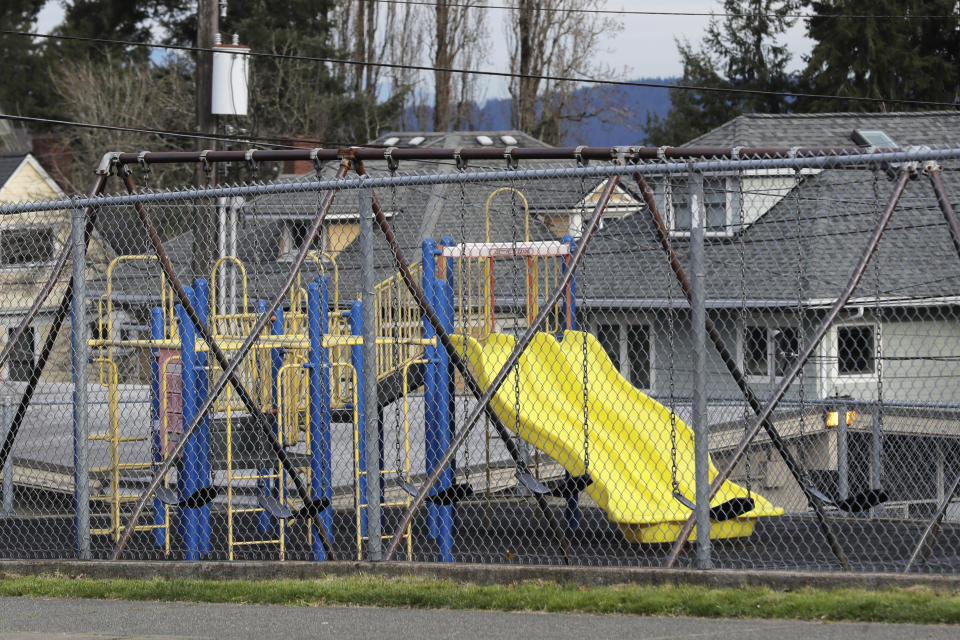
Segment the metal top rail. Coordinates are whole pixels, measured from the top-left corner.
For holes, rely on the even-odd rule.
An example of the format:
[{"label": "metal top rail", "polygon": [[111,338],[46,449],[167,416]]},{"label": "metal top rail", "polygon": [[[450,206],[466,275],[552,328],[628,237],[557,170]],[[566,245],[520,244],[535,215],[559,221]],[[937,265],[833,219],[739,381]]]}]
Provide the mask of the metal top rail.
[{"label": "metal top rail", "polygon": [[348,158],[361,161],[366,160],[506,160],[514,162],[521,160],[626,160],[630,161],[699,158],[740,158],[762,156],[773,158],[811,157],[821,155],[855,155],[864,153],[868,148],[855,146],[845,147],[654,147],[628,146],[598,147],[579,146],[575,147],[496,147],[440,148],[388,147],[383,148],[349,147],[334,149],[313,148],[274,150],[257,150],[120,153],[116,159],[120,164],[211,163],[225,162],[310,161],[326,162]]},{"label": "metal top rail", "polygon": [[[791,157],[725,158],[659,162],[640,164],[635,163],[549,168],[459,171],[443,173],[416,173],[378,177],[363,176],[349,179],[308,180],[159,192],[142,192],[138,194],[71,198],[34,202],[0,204],[0,215],[20,214],[25,212],[144,203],[174,202],[204,198],[233,197],[309,191],[346,190],[399,186],[512,181],[516,180],[622,176],[627,175],[661,175],[694,172],[719,172],[756,169],[803,168],[822,169],[856,165],[903,163],[927,163],[960,158],[960,148],[935,149],[916,148],[904,151],[869,151],[845,155],[822,152],[818,155],[803,156],[799,151]],[[97,172],[109,172],[127,154],[107,153]],[[176,153],[180,158],[195,157],[196,153]],[[738,151],[741,156],[746,154],[745,148]],[[271,151],[263,153],[284,153],[288,151]],[[704,150],[691,149],[684,152],[698,152]]]}]

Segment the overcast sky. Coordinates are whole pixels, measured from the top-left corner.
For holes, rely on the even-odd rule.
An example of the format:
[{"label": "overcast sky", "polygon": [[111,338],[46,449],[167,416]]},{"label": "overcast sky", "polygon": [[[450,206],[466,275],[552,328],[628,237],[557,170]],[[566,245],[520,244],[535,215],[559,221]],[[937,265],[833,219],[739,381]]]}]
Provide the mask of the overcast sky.
[{"label": "overcast sky", "polygon": [[[630,78],[680,76],[682,69],[674,39],[684,37],[695,44],[700,41],[709,18],[698,16],[654,16],[624,15],[620,17],[624,27],[623,31],[609,39],[606,52],[601,52],[610,66],[619,69],[627,66]],[[659,0],[608,0],[606,4],[608,9],[702,12],[717,11],[721,6],[720,0],[673,0],[666,2]],[[508,70],[508,53],[505,47],[504,27],[507,11],[489,10],[488,23],[490,27],[491,43],[490,58],[483,67],[494,70]],[[811,43],[804,35],[803,21],[799,21],[786,35],[784,40],[793,55],[792,65],[794,69],[802,67],[802,56],[809,53]],[[46,33],[61,21],[63,12],[59,2],[49,0],[40,15],[37,30]],[[487,81],[486,98],[506,96],[506,81]],[[490,0],[489,4],[495,4],[502,0]]]}]

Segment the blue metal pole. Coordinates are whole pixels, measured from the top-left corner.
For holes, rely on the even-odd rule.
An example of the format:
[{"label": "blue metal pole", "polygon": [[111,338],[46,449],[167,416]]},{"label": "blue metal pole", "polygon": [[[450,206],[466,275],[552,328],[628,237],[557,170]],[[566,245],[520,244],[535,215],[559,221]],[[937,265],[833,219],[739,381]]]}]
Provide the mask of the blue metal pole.
[{"label": "blue metal pole", "polygon": [[[364,382],[364,354],[362,345],[351,346],[351,362],[356,371],[357,435],[355,446],[359,448],[359,454],[356,458],[359,472],[359,480],[357,490],[360,503],[365,504],[367,492],[366,459],[363,448],[365,443],[366,421]],[[359,300],[351,304],[350,318],[352,335],[357,336],[362,336],[362,304]],[[363,506],[360,510],[360,537],[367,537],[367,508]]]},{"label": "blue metal pole", "polygon": [[[212,472],[210,458],[210,419],[208,414],[197,428],[194,438],[197,442],[198,462],[197,471],[201,486],[210,486],[212,482]],[[209,288],[206,279],[197,279],[194,284],[194,295],[192,303],[203,325],[209,326]],[[208,357],[206,353],[198,353],[197,357],[195,382],[197,391],[197,408],[205,401],[208,392],[209,380],[207,367],[208,363]],[[207,504],[199,509],[200,539],[200,549],[203,554],[211,553],[211,505]]]},{"label": "blue metal pole", "polygon": [[[323,277],[308,286],[308,336],[311,347],[309,366],[310,422],[310,436],[311,494],[313,498],[325,497],[332,498],[331,447],[330,425],[331,417],[330,361],[327,349],[323,348],[323,337],[328,331],[328,300],[327,279]],[[312,547],[314,561],[322,561],[328,558],[318,532],[314,532]],[[332,539],[332,509],[328,508],[319,514],[329,539]]]},{"label": "blue metal pole", "polygon": [[[452,389],[451,363],[447,351],[438,347],[436,373],[437,418],[436,431],[436,450],[439,455],[445,454],[452,440],[453,416],[451,411],[453,402]],[[454,506],[437,506],[439,562],[453,562],[453,522]],[[444,281],[436,281],[434,290],[437,312],[448,334],[453,332],[453,293],[450,284]],[[452,485],[454,477],[453,463],[443,473],[436,485],[437,490],[447,489]]]},{"label": "blue metal pole", "polygon": [[[437,446],[438,403],[437,388],[437,347],[427,345],[424,350],[427,363],[424,368],[424,445],[425,467],[427,474],[432,472],[439,457]],[[428,238],[422,241],[422,286],[427,303],[433,308],[437,307],[434,291],[436,278],[436,243]],[[428,535],[434,539],[439,535],[437,505],[427,504],[427,513]],[[425,316],[423,322],[424,327],[423,332],[424,338],[429,339],[436,337],[435,331]]]},{"label": "blue metal pole", "polygon": [[[195,329],[183,307],[179,304],[174,308],[179,325],[181,345],[182,412],[184,424],[193,422],[197,407]],[[178,467],[177,500],[184,500],[202,486],[198,475],[198,439],[194,436],[186,443]],[[198,515],[198,509],[186,508],[180,510],[178,526],[183,540],[187,560],[195,561],[199,560],[200,548],[200,535]],[[193,293],[191,288],[185,287],[188,296],[192,301]]]},{"label": "blue metal pole", "polygon": [[[571,276],[568,287],[567,296],[569,296],[569,306],[565,304],[564,307],[565,326],[572,330],[577,330],[578,325],[576,315],[576,273]],[[576,244],[573,237],[568,234],[563,237],[563,241],[569,245],[569,255],[573,255],[576,249]],[[567,269],[568,261],[565,260],[563,266],[563,274]]]},{"label": "blue metal pole", "polygon": [[[454,334],[454,303],[453,290],[455,273],[453,257],[443,260],[443,270],[442,277],[447,285],[442,294],[438,292],[438,302],[444,307],[449,306],[449,318],[445,320],[445,330],[450,334]],[[456,407],[455,370],[448,357],[447,373],[448,382],[446,395],[448,410],[448,421],[447,426],[450,440],[456,435]],[[454,240],[449,236],[442,236],[441,241],[441,246],[454,246]],[[450,466],[455,471],[457,467],[457,461],[454,456]],[[438,348],[438,353],[443,350]]]},{"label": "blue metal pole", "polygon": [[[153,425],[152,452],[155,471],[163,461],[164,454],[163,447],[163,423],[161,390],[162,386],[160,376],[160,360],[161,353],[159,349],[154,349],[151,363],[152,385],[152,411]],[[155,527],[154,532],[154,544],[158,547],[163,547],[165,543],[166,533],[162,528],[166,522],[167,506],[156,497],[153,502],[153,519]],[[164,336],[164,321],[163,308],[156,307],[151,310],[151,338],[155,340],[162,340]]]}]

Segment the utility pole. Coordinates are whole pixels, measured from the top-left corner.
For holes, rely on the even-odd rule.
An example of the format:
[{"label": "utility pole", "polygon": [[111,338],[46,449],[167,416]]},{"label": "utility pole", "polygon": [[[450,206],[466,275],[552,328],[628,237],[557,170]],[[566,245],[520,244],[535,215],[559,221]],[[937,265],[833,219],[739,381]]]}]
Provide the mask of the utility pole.
[{"label": "utility pole", "polygon": [[[209,277],[215,255],[216,225],[217,208],[200,206],[198,202],[194,211],[193,231],[194,233],[191,271],[194,277]],[[198,51],[197,56],[195,84],[196,88],[195,102],[197,131],[201,133],[215,134],[216,130],[216,118],[212,113],[212,82],[213,54],[209,51]],[[197,31],[196,46],[201,49],[213,49],[219,29],[219,0],[197,0]],[[199,186],[212,187],[215,183],[215,172],[204,173],[203,166],[199,165],[196,170],[196,182]],[[216,149],[216,142],[212,139],[199,139],[199,149]]]}]

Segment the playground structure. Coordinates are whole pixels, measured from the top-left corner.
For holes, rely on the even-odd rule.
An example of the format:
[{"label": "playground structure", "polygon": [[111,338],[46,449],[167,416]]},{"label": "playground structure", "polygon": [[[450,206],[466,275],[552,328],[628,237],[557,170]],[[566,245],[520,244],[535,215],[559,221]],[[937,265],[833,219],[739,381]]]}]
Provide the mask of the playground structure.
[{"label": "playground structure", "polygon": [[[617,524],[628,542],[659,543],[674,541],[690,508],[661,494],[671,481],[667,455],[670,411],[629,384],[614,368],[593,335],[577,332],[575,279],[571,280],[544,328],[521,358],[520,380],[503,385],[493,407],[510,430],[534,449],[538,476],[541,454],[569,476],[590,479],[586,485],[558,496],[566,501],[566,529],[578,528],[581,490]],[[239,369],[239,377],[249,383],[279,442],[295,456],[314,498],[327,505],[320,513],[328,536],[333,538],[332,516],[334,487],[331,436],[333,422],[345,423],[353,434],[352,485],[356,558],[361,559],[367,538],[367,474],[363,446],[366,424],[363,402],[362,299],[341,310],[336,257],[311,251],[307,264],[320,272],[311,281],[302,273]],[[512,337],[498,330],[530,325],[575,249],[574,240],[530,241],[530,210],[521,190],[505,187],[493,190],[486,201],[485,242],[458,244],[452,237],[422,242],[422,260],[414,266],[431,304],[486,387],[514,345]],[[278,559],[285,559],[289,518],[308,505],[291,493],[286,473],[250,425],[250,417],[229,389],[219,398],[152,503],[153,522],[137,528],[154,533],[154,544],[169,556],[175,536],[181,539],[186,559],[197,560],[211,552],[211,505],[226,509],[226,556],[233,560],[242,546],[275,547]],[[109,475],[109,492],[92,497],[110,504],[110,527],[90,530],[119,540],[126,514],[121,504],[138,498],[121,490],[125,474],[153,472],[179,440],[221,372],[207,357],[208,348],[161,274],[156,293],[161,304],[151,309],[151,340],[119,338],[113,324],[114,271],[126,264],[156,263],[156,256],[118,256],[107,266],[107,287],[98,304],[98,338],[89,340],[102,384],[114,404],[120,392],[114,351],[136,349],[149,353],[153,410],[152,460],[120,462],[119,447],[145,439],[124,437],[115,406],[109,432],[90,435],[91,440],[108,442],[110,464],[90,469],[91,474]],[[409,484],[412,457],[425,459],[425,472],[432,472],[457,430],[456,389],[464,386],[397,275],[376,286],[376,375],[380,390],[380,411],[403,406],[402,421],[395,420],[397,457],[392,468],[380,453],[380,485]],[[208,279],[197,279],[186,292],[216,341],[229,354],[240,348],[267,303],[249,300],[246,267],[237,257],[225,256],[217,261]],[[437,483],[427,517],[440,561],[452,561],[456,499],[436,499],[457,490],[457,471],[452,464]],[[508,193],[524,205],[523,241],[492,241],[489,209],[495,198]],[[757,495],[757,506],[715,524],[712,538],[749,537],[757,517],[783,513]],[[410,403],[412,368],[419,368],[425,409],[422,431],[411,440]],[[522,283],[522,309],[498,307],[498,279]],[[681,446],[682,471],[673,471],[682,489],[692,496],[692,447]],[[258,537],[240,539],[234,523],[239,514],[256,514]],[[754,500],[750,491],[728,483],[713,502],[720,505],[738,497]],[[491,427],[484,429],[486,491],[490,499]],[[314,560],[326,560],[326,551],[309,527],[305,530]],[[410,505],[410,489],[380,503],[380,510]],[[692,443],[692,431],[679,421],[680,440]],[[213,486],[213,470],[224,469],[223,486]],[[410,525],[405,531],[407,558],[413,557]],[[217,283],[238,291],[229,303]],[[587,364],[577,350],[584,340],[590,346]],[[423,452],[411,452],[411,442],[422,443]],[[560,345],[550,335],[568,333]],[[582,417],[588,401],[592,417]]]},{"label": "playground structure", "polygon": [[[95,299],[96,329],[89,339],[76,330],[109,405],[109,426],[82,439],[105,444],[107,464],[85,467],[97,491],[77,501],[108,507],[85,531],[114,545],[117,556],[134,535],[162,555],[197,560],[210,557],[288,557],[291,546],[308,549],[313,560],[348,557],[379,559],[375,539],[390,540],[385,556],[453,561],[465,537],[489,535],[508,518],[539,520],[539,533],[573,563],[579,550],[568,545],[601,514],[627,545],[681,544],[696,539],[698,554],[708,540],[755,537],[762,521],[776,521],[785,511],[764,496],[766,486],[729,475],[762,428],[770,451],[780,457],[814,511],[800,516],[817,523],[830,546],[833,526],[823,512],[866,513],[887,500],[882,488],[836,490],[805,475],[810,463],[785,443],[771,414],[853,292],[883,230],[877,233],[848,284],[814,330],[797,337],[796,362],[777,374],[782,380],[767,399],[752,392],[745,375],[708,316],[691,313],[690,325],[702,327],[752,412],[739,443],[714,467],[707,446],[702,401],[662,390],[655,396],[632,382],[579,303],[598,298],[585,291],[577,267],[621,175],[613,172],[578,198],[596,206],[580,205],[581,235],[560,240],[532,239],[529,209],[521,226],[497,227],[487,217],[484,241],[463,241],[453,236],[422,240],[420,263],[405,263],[372,188],[367,201],[394,254],[398,273],[343,293],[340,257],[312,249],[309,233],[298,256],[288,264],[290,285],[250,297],[245,262],[235,255],[223,257],[189,287],[181,287],[146,212],[151,197],[129,200],[152,234],[156,255],[122,254],[106,267],[106,293]],[[149,297],[150,338],[131,338],[118,323],[113,275],[129,267],[156,274]],[[639,188],[668,262],[690,309],[697,311],[697,279],[687,281],[652,193],[638,173]],[[137,384],[149,390],[150,426],[131,434],[121,405]],[[486,206],[499,195],[526,205],[521,179],[509,179],[510,187],[490,186]],[[486,424],[481,464],[469,457],[470,431],[480,419]],[[148,380],[124,379],[122,359],[149,363]],[[909,177],[904,169],[883,215],[888,219]],[[312,234],[330,207],[317,187],[318,203]],[[830,549],[843,565],[844,549]],[[337,446],[348,435],[349,449]]]}]

